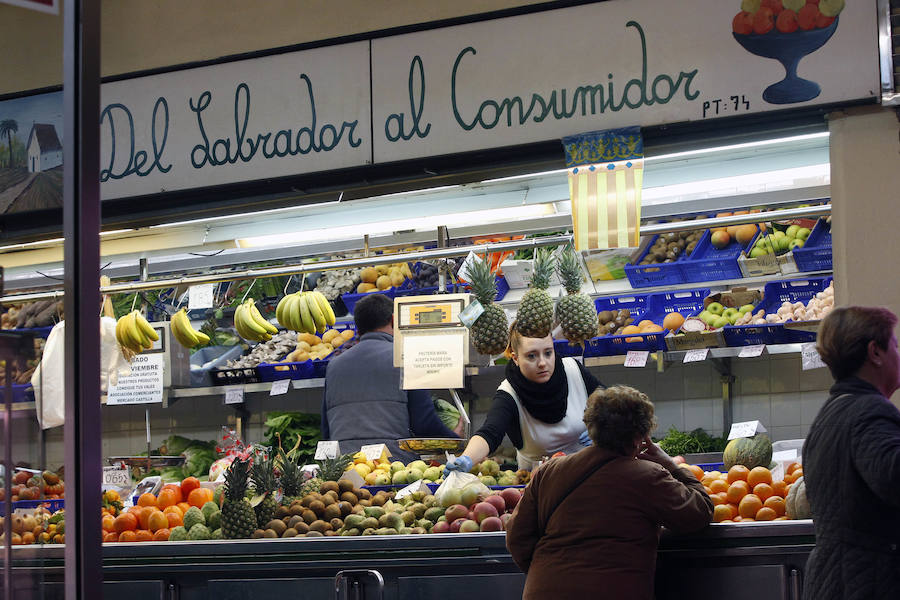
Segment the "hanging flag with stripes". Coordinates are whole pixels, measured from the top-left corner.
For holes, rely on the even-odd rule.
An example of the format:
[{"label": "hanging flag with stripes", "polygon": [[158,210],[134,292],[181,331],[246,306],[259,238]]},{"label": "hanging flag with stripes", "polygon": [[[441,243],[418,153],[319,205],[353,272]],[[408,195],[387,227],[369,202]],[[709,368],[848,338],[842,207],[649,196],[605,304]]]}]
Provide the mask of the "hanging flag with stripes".
[{"label": "hanging flag with stripes", "polygon": [[563,138],[567,163],[575,245],[578,250],[638,247],[640,235],[639,231],[643,169],[643,147],[640,126],[592,132]]}]

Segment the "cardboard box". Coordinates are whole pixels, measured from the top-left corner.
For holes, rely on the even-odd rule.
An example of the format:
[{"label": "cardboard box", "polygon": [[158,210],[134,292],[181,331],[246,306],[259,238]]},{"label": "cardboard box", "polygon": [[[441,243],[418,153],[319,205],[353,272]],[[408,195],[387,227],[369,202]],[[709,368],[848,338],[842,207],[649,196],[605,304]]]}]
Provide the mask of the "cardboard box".
[{"label": "cardboard box", "polygon": [[738,258],[738,263],[742,273],[743,277],[753,277],[777,274],[781,272],[776,255],[769,254],[761,257],[752,258],[742,255]]},{"label": "cardboard box", "polygon": [[782,274],[794,274],[799,273],[799,270],[794,259],[793,251],[777,256],[777,260]]},{"label": "cardboard box", "polygon": [[[531,277],[533,269],[533,260],[507,260],[502,263],[503,274],[510,289],[522,289],[528,287]],[[560,282],[555,270],[550,279],[550,285],[559,285]]]},{"label": "cardboard box", "polygon": [[722,292],[708,295],[704,300],[704,308],[708,307],[712,302],[718,302],[727,308],[737,308],[749,304],[756,306],[762,299],[762,294],[760,290],[749,290],[745,287],[736,287],[727,292]]},{"label": "cardboard box", "polygon": [[721,329],[719,330],[700,332],[688,332],[681,334],[669,334],[665,339],[668,350],[673,351],[720,347],[726,346],[724,338],[724,333]]}]

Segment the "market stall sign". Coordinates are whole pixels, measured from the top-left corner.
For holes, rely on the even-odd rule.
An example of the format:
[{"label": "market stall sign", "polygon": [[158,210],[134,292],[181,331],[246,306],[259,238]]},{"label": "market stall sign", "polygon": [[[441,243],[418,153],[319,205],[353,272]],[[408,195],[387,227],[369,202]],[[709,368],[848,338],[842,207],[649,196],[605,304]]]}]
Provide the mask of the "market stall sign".
[{"label": "market stall sign", "polygon": [[336,440],[322,440],[317,443],[317,445],[314,457],[315,460],[333,459],[338,457],[340,452],[339,449],[339,442]]},{"label": "market stall sign", "polygon": [[163,399],[164,375],[164,353],[150,351],[150,353],[143,353],[134,357],[131,362],[132,374],[125,376],[119,376],[116,385],[109,384],[108,388],[106,405],[120,405],[162,403]]},{"label": "market stall sign", "polygon": [[746,437],[752,437],[759,433],[767,431],[759,420],[745,422],[733,423],[727,439],[729,440]]},{"label": "market stall sign", "polygon": [[380,443],[382,444],[374,444],[364,445],[359,449],[367,459],[372,461],[379,460],[386,460],[392,455],[386,444]]},{"label": "market stall sign", "polygon": [[463,387],[464,383],[466,332],[445,332],[433,335],[421,334],[404,336],[403,345],[403,389],[458,389]]},{"label": "market stall sign", "polygon": [[290,387],[291,379],[281,379],[283,380],[278,380],[272,383],[270,390],[270,396],[282,395],[286,393]]},{"label": "market stall sign", "polygon": [[626,355],[624,366],[627,367],[645,367],[649,356],[649,351],[641,351],[629,350]]},{"label": "market stall sign", "polygon": [[817,350],[815,342],[809,342],[803,344],[801,348],[801,362],[802,370],[809,370],[826,367],[826,365],[822,360]]}]

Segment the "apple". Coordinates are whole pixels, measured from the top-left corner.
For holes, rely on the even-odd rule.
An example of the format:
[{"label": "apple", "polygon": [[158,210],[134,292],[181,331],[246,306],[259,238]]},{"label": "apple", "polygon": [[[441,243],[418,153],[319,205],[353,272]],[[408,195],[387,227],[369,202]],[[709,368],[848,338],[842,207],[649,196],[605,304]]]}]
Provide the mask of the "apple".
[{"label": "apple", "polygon": [[512,513],[506,513],[500,516],[500,518],[504,531],[507,527],[509,521],[512,517]]},{"label": "apple", "polygon": [[782,4],[783,8],[792,11],[796,12],[806,4],[806,0],[782,0]]},{"label": "apple", "polygon": [[442,533],[450,533],[450,524],[446,521],[440,521],[435,523],[431,530],[431,533],[439,534]]},{"label": "apple", "polygon": [[710,325],[712,328],[717,329],[721,328],[727,325],[731,324],[728,318],[723,316],[718,316]]},{"label": "apple", "polygon": [[727,231],[717,231],[712,233],[710,238],[710,242],[715,248],[720,249],[725,248],[731,242],[731,238]]},{"label": "apple", "polygon": [[820,0],[818,6],[821,14],[827,17],[836,17],[843,9],[845,5],[845,0]]},{"label": "apple", "polygon": [[[462,524],[469,521],[465,518],[460,518],[455,520],[450,524],[449,529],[449,533],[459,533],[461,528]],[[475,523],[477,529],[477,523]]]},{"label": "apple", "polygon": [[816,28],[816,20],[821,14],[816,4],[806,3],[798,12],[798,24],[800,29],[805,30],[811,30]]},{"label": "apple", "polygon": [[804,245],[804,240],[800,239],[795,239],[791,240],[788,246],[788,250],[792,250],[795,248],[802,248]]},{"label": "apple", "polygon": [[751,12],[743,11],[735,16],[732,24],[733,32],[737,34],[748,35],[753,32],[753,15]]},{"label": "apple", "polygon": [[741,315],[740,311],[734,308],[727,308],[722,312],[721,318],[727,319],[729,323],[733,325]]},{"label": "apple", "polygon": [[806,240],[809,236],[811,232],[811,230],[807,228],[799,228],[796,234],[796,239]]},{"label": "apple", "polygon": [[798,225],[794,224],[788,227],[785,232],[785,236],[791,239],[795,239],[800,228]]},{"label": "apple", "polygon": [[488,517],[499,517],[499,512],[495,505],[486,501],[476,504],[473,511],[475,516],[475,519],[479,524]]},{"label": "apple", "polygon": [[513,510],[520,500],[521,498],[521,493],[515,488],[506,488],[500,492],[500,496],[505,500],[505,510],[509,511]]},{"label": "apple", "polygon": [[468,514],[468,508],[460,504],[455,504],[448,508],[445,513],[446,520],[452,523],[454,521],[461,518],[466,518]]},{"label": "apple", "polygon": [[738,309],[741,314],[745,314],[752,311],[754,309],[754,305],[752,304],[745,304]]},{"label": "apple", "polygon": [[772,9],[767,6],[763,6],[754,14],[753,27],[753,32],[758,35],[763,35],[771,31],[775,25],[775,14]]},{"label": "apple", "polygon": [[782,33],[793,33],[799,28],[798,19],[798,14],[792,10],[783,10],[778,16],[776,20],[776,29]]},{"label": "apple", "polygon": [[706,307],[706,311],[715,315],[720,315],[724,312],[725,308],[721,303],[717,302],[712,302]]},{"label": "apple", "polygon": [[707,310],[703,310],[698,316],[698,317],[703,323],[708,325],[709,323],[716,315],[715,315]]},{"label": "apple", "polygon": [[481,522],[480,527],[480,531],[486,532],[489,531],[499,531],[503,530],[503,523],[499,517],[487,517]]},{"label": "apple", "polygon": [[472,520],[465,520],[460,526],[458,530],[459,533],[465,533],[480,532],[480,524]]},{"label": "apple", "polygon": [[741,5],[741,10],[745,12],[751,13],[755,13],[759,9],[761,5],[761,0],[742,0]]},{"label": "apple", "polygon": [[484,502],[492,504],[496,509],[499,515],[506,511],[506,502],[502,496],[498,493],[499,494],[491,494],[485,498]]}]

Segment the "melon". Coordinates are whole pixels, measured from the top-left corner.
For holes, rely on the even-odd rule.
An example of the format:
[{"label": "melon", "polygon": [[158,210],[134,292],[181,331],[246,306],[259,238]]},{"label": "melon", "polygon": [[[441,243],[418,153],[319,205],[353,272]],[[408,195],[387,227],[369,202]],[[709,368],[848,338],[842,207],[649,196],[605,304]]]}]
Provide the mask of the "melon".
[{"label": "melon", "polygon": [[785,500],[786,508],[786,514],[789,519],[807,519],[812,517],[811,511],[807,497],[804,478],[800,477],[792,484]]},{"label": "melon", "polygon": [[750,438],[737,438],[730,441],[725,448],[723,455],[724,468],[728,470],[735,465],[742,465],[749,469],[759,466],[767,467],[771,464],[773,451],[770,439],[765,434],[758,434]]}]

